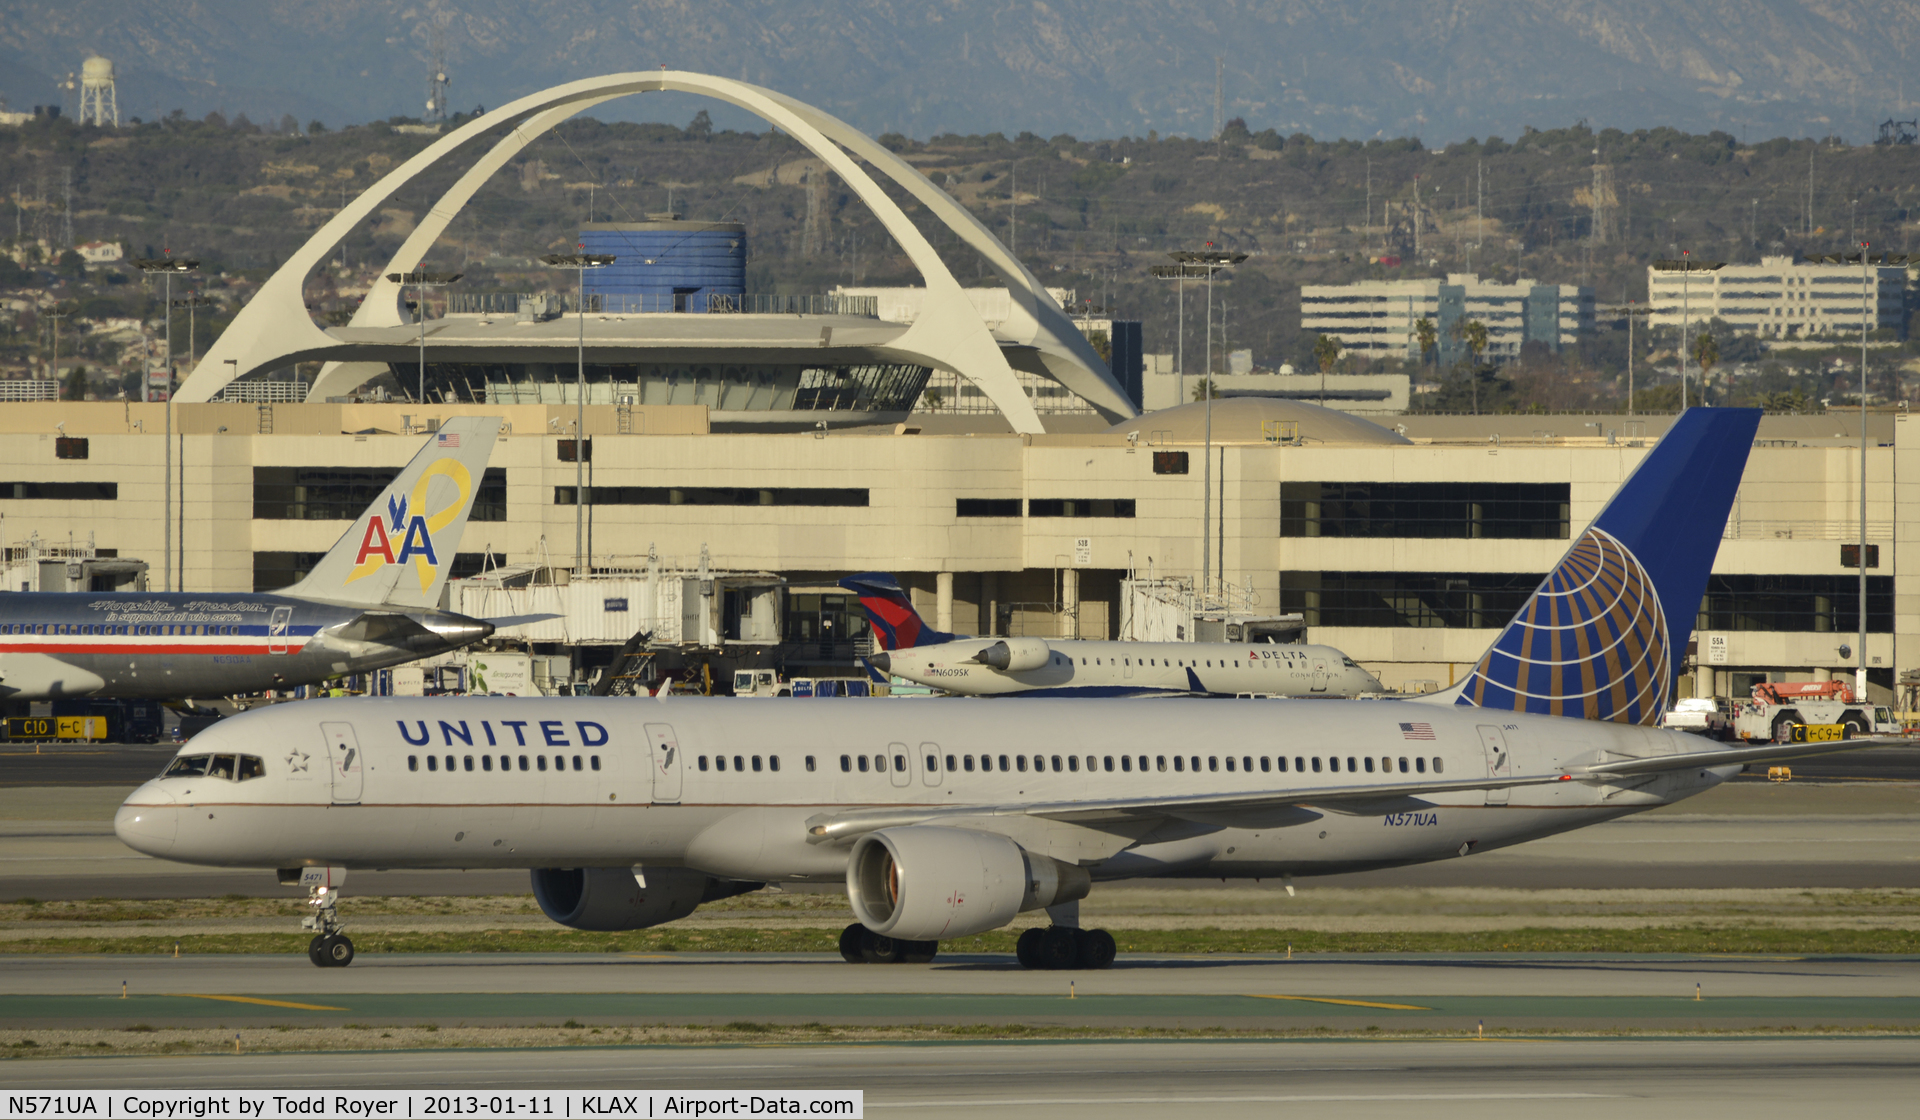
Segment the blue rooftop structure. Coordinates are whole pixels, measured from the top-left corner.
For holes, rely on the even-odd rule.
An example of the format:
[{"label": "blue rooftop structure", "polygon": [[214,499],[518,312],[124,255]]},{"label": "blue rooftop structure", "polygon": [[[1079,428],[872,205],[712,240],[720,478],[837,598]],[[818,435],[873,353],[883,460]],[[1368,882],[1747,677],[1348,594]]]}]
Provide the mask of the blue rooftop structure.
[{"label": "blue rooftop structure", "polygon": [[737,223],[662,220],[633,223],[589,223],[582,226],[579,239],[585,253],[615,256],[613,265],[586,271],[584,279],[587,296],[601,296],[601,308],[611,312],[707,312],[714,303],[712,297],[737,297],[744,294],[746,261],[746,227]]}]

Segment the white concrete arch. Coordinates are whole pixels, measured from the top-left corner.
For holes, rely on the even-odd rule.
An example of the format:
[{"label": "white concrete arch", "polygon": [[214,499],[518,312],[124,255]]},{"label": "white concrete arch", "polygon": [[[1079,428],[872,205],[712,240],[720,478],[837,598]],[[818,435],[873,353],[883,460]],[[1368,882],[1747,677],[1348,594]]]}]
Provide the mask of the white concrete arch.
[{"label": "white concrete arch", "polygon": [[[903,353],[965,376],[981,388],[1019,432],[1044,430],[998,346],[956,280],[918,229],[839,144],[845,144],[908,190],[969,243],[984,252],[1031,320],[1026,341],[1040,351],[1049,371],[1104,412],[1133,416],[1131,404],[1038,282],[975,220],[916,170],[841,121],[781,95],[733,80],[685,72],[662,71],[611,75],[574,82],[520,99],[456,129],[389,173],[330,220],[270,278],[180,388],[182,401],[206,401],[237,376],[322,355],[336,344],[308,318],[300,295],[304,280],[349,231],[407,182],[480,135],[518,117],[520,122],[434,205],[394,258],[393,270],[417,266],[418,260],[487,179],[533,139],[574,115],[613,98],[660,90],[702,93],[738,105],[789,133],[844,180],[907,253],[928,287],[926,311],[893,346]],[[399,325],[398,292],[384,278],[370,293],[353,323],[358,326]],[[357,363],[332,363],[320,380],[335,392],[364,373]]]}]

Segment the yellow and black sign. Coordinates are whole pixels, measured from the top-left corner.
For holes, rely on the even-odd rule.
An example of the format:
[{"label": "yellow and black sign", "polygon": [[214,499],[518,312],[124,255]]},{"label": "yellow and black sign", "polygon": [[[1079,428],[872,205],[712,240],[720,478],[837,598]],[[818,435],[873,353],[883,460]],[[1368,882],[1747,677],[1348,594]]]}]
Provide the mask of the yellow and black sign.
[{"label": "yellow and black sign", "polygon": [[107,738],[107,719],[99,716],[68,716],[64,717],[13,717],[6,720],[8,738],[12,740],[103,740]]},{"label": "yellow and black sign", "polygon": [[1790,726],[1791,732],[1790,742],[1798,743],[1836,742],[1849,738],[1845,725],[1837,724],[1794,724]]}]

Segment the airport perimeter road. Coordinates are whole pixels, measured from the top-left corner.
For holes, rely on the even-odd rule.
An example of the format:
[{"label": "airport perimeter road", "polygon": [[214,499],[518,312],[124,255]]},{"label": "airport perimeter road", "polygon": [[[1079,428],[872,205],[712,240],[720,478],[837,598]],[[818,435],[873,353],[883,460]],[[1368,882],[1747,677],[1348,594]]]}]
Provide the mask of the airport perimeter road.
[{"label": "airport perimeter road", "polygon": [[881,1026],[951,1024],[1270,1029],[1470,1031],[1480,1024],[1519,1030],[1741,1030],[1827,1026],[1920,1028],[1920,958],[1692,958],[1681,956],[1460,955],[1338,956],[1303,958],[1127,955],[1109,972],[1033,972],[1004,956],[958,956],[927,966],[851,966],[828,954],[661,956],[366,955],[347,970],[321,972],[301,957],[0,957],[0,1030],[154,1027],[338,1027],[346,1024],[504,1026],[576,1021],[590,1025],[771,1023]]},{"label": "airport perimeter road", "polygon": [[407,1052],[8,1061],[0,1064],[0,1085],[52,1089],[101,1087],[345,1090],[446,1087],[480,1093],[533,1088],[690,1090],[861,1089],[868,1117],[1088,1120],[1193,1117],[1437,1118],[1595,1120],[1755,1120],[1778,1117],[1904,1118],[1913,1115],[1920,1041],[1902,1038],[1827,1037],[1786,1039],[1629,1040],[1011,1043]]}]

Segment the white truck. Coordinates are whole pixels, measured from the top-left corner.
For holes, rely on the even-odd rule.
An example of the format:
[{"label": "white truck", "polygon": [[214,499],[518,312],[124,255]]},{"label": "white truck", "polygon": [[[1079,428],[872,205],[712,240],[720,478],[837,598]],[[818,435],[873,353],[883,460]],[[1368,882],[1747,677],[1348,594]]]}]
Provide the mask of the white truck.
[{"label": "white truck", "polygon": [[1677,700],[1661,721],[1663,728],[1686,731],[1719,740],[1732,738],[1732,721],[1727,714],[1724,701],[1718,698],[1691,698]]},{"label": "white truck", "polygon": [[1796,727],[1839,727],[1842,738],[1900,734],[1902,728],[1888,708],[1857,699],[1845,681],[1760,683],[1753,687],[1751,699],[1740,705],[1734,720],[1734,737],[1749,741],[1793,741]]}]

